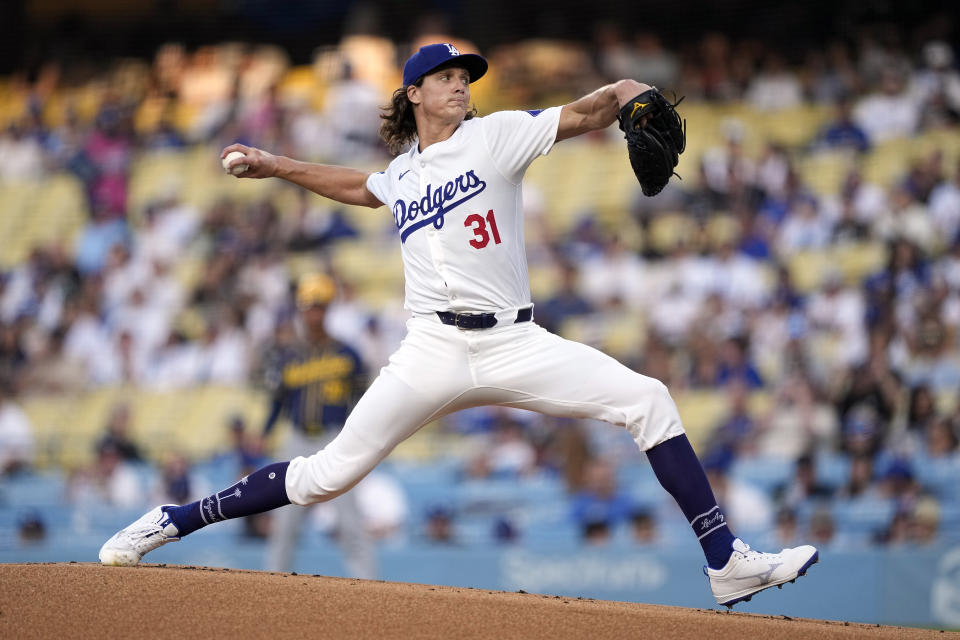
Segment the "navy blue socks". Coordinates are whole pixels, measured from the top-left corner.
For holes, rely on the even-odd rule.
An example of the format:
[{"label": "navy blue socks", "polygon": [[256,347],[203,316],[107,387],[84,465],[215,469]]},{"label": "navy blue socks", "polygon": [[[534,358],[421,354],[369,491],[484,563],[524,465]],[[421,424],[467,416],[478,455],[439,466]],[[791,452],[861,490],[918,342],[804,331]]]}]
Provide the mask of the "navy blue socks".
[{"label": "navy blue socks", "polygon": [[281,462],[268,465],[252,473],[230,487],[201,500],[187,505],[166,508],[165,512],[170,516],[181,537],[189,534],[209,524],[223,520],[256,514],[290,504],[285,487],[285,479],[289,462]]},{"label": "navy blue socks", "polygon": [[653,447],[646,452],[651,465],[660,483],[674,498],[693,528],[703,549],[709,568],[720,569],[727,563],[732,551],[733,536],[718,505],[701,464],[685,435],[680,435]]}]

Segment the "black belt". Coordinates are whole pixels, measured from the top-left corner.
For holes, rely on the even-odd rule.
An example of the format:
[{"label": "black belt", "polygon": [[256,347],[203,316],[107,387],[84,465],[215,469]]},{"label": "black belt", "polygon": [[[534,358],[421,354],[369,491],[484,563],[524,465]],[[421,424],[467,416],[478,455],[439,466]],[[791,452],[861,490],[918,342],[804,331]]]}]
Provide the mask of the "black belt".
[{"label": "black belt", "polygon": [[[480,313],[476,314],[468,313],[461,313],[446,311],[437,311],[436,313],[442,323],[464,329],[482,329],[491,328],[498,323],[495,313]],[[514,323],[528,322],[532,320],[532,306],[518,310]]]}]

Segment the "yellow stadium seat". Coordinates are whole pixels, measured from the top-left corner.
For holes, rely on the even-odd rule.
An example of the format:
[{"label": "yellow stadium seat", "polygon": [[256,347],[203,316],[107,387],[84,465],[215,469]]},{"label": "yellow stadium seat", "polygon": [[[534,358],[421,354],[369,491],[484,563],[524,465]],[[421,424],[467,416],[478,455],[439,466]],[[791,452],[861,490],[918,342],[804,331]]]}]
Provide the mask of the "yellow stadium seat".
[{"label": "yellow stadium seat", "polygon": [[864,277],[882,270],[887,262],[888,258],[888,252],[886,246],[879,242],[865,242],[838,246],[831,249],[832,261],[843,272],[847,285],[858,285]]},{"label": "yellow stadium seat", "polygon": [[800,251],[787,258],[787,266],[792,282],[799,292],[806,294],[817,290],[822,283],[825,276],[834,266],[829,252],[811,250],[807,251]]},{"label": "yellow stadium seat", "polygon": [[741,233],[741,226],[739,222],[735,217],[725,214],[719,214],[710,217],[706,222],[705,227],[706,239],[712,247],[718,247],[730,243],[735,244],[739,240]]},{"label": "yellow stadium seat", "polygon": [[697,224],[691,217],[683,213],[676,212],[662,214],[653,219],[650,225],[647,240],[648,246],[666,254],[680,245],[692,242],[697,235]]},{"label": "yellow stadium seat", "polygon": [[782,144],[791,147],[799,147],[809,144],[816,136],[819,130],[830,118],[832,111],[828,108],[805,105],[801,105],[790,109],[761,112],[752,110],[748,121],[755,132],[761,139]]},{"label": "yellow stadium seat", "polygon": [[803,155],[796,159],[796,167],[805,184],[820,196],[830,196],[838,193],[849,170],[858,161],[854,152],[842,150],[822,150]]},{"label": "yellow stadium seat", "polygon": [[700,449],[715,426],[729,414],[730,406],[729,399],[723,392],[714,390],[688,390],[672,394],[676,403],[685,429],[688,437],[695,449]]}]

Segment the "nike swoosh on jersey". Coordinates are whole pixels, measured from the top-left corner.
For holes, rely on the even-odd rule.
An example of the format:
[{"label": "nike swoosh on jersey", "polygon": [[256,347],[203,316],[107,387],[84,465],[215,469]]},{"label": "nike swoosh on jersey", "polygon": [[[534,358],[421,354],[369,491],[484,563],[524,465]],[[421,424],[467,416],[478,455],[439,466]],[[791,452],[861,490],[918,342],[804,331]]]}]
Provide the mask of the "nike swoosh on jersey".
[{"label": "nike swoosh on jersey", "polygon": [[398,177],[398,181],[403,179],[403,177],[410,171],[408,168],[408,170],[401,172]]}]

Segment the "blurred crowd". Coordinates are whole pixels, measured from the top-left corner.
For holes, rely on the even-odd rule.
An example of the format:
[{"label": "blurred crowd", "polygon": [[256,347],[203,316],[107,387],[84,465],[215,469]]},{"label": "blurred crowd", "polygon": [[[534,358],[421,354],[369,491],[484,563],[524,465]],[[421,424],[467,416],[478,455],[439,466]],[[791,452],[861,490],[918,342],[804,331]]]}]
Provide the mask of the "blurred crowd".
[{"label": "blurred crowd", "polygon": [[[666,248],[635,241],[586,212],[568,229],[553,225],[535,186],[524,195],[531,223],[530,266],[551,268],[556,280],[535,307],[536,320],[551,330],[599,343],[635,370],[663,380],[674,393],[711,392],[726,399],[699,449],[732,522],[782,539],[841,540],[830,506],[862,498],[893,505],[892,518],[869,537],[876,543],[937,541],[940,508],[960,505],[960,481],[946,489],[923,483],[921,468],[933,464],[960,470],[960,160],[942,149],[908,160],[890,184],[871,183],[853,163],[837,192],[824,196],[805,183],[796,163],[805,155],[839,147],[864,158],[882,143],[934,131],[956,137],[960,118],[960,73],[949,41],[881,29],[806,52],[800,61],[758,43],[712,34],[671,52],[652,33],[627,37],[616,24],[599,24],[590,43],[519,42],[487,52],[494,72],[476,100],[500,108],[564,102],[615,78],[632,77],[720,107],[737,103],[765,113],[826,104],[837,110],[827,125],[799,149],[771,142],[755,152],[743,143],[749,123],[725,121],[722,144],[702,153],[698,175],[675,181],[656,199],[637,198],[623,220],[643,232],[677,212],[695,232]],[[114,61],[90,77],[77,78],[55,64],[5,80],[7,115],[0,141],[0,184],[35,181],[66,171],[82,183],[90,217],[75,242],[33,247],[28,258],[0,273],[0,465],[7,474],[31,465],[35,452],[29,419],[17,403],[24,394],[79,393],[108,385],[167,390],[204,385],[259,385],[263,353],[296,330],[290,256],[310,253],[325,267],[344,239],[363,235],[342,212],[297,195],[294,211],[278,211],[276,203],[221,200],[201,211],[172,192],[134,213],[128,204],[132,168],[140,155],[206,145],[212,154],[235,140],[306,159],[381,168],[390,160],[376,135],[379,114],[408,50],[374,37],[352,37],[337,49],[320,51],[304,82],[294,81],[281,49],[233,44],[188,50],[174,43],[163,47],[152,61]],[[463,478],[514,478],[552,472],[570,492],[570,514],[588,542],[601,544],[622,525],[641,543],[656,540],[657,513],[618,484],[616,469],[640,459],[632,444],[591,425],[492,409],[452,417],[442,429],[477,443],[463,459]],[[355,346],[375,373],[403,336],[403,312],[364,303],[351,282],[335,273],[341,292],[329,311],[330,333]],[[805,253],[864,246],[881,247],[886,261],[856,282],[834,267],[806,291],[796,284],[792,260]],[[122,408],[98,445],[96,467],[76,475],[75,494],[109,485],[120,460],[142,457],[124,435]],[[772,457],[797,470],[785,485],[751,490],[731,474],[739,460]],[[190,461],[177,457],[162,468],[169,501],[203,493],[188,482]],[[456,508],[436,506],[424,514],[424,536],[449,539]],[[816,477],[820,455],[844,461],[850,476],[830,485]],[[703,232],[719,212],[736,222],[737,232],[718,239]],[[501,541],[517,538],[516,523],[498,519],[493,534]],[[601,337],[625,329],[630,338],[614,349]],[[122,504],[133,480],[128,476],[108,499]],[[199,274],[188,287],[179,272],[188,260]],[[470,50],[462,39],[423,34],[421,40],[444,39]],[[264,459],[254,445],[243,464]]]}]

